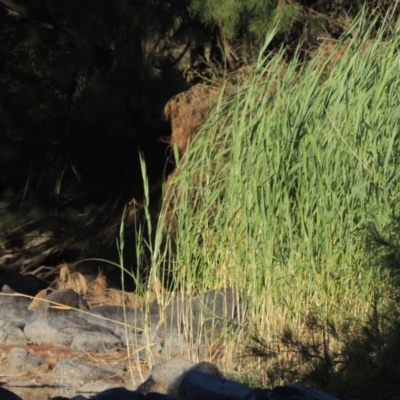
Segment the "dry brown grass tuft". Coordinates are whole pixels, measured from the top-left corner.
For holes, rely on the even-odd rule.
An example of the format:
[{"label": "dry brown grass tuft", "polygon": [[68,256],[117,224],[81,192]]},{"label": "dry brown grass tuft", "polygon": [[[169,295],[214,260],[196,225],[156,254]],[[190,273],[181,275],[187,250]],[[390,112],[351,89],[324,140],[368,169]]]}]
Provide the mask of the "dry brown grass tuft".
[{"label": "dry brown grass tuft", "polygon": [[37,293],[36,295],[32,300],[28,308],[31,309],[33,309],[39,307],[41,303],[41,300],[45,298],[46,297],[48,293],[48,289],[44,289]]},{"label": "dry brown grass tuft", "polygon": [[88,283],[84,275],[78,272],[71,273],[68,266],[66,264],[61,267],[60,271],[60,275],[58,279],[54,282],[56,289],[72,289],[77,293],[83,296],[87,294],[88,290]]},{"label": "dry brown grass tuft", "polygon": [[219,95],[219,89],[208,86],[199,84],[186,91],[176,95],[169,100],[164,109],[165,117],[171,121],[172,133],[170,141],[171,148],[176,145],[180,152],[184,152],[191,136],[196,133],[204,121],[213,104],[215,103]]},{"label": "dry brown grass tuft", "polygon": [[90,307],[107,305],[126,306],[134,309],[140,307],[145,303],[145,299],[135,293],[131,293],[122,291],[117,289],[109,288],[102,293],[90,294],[87,296],[85,298],[90,306]]},{"label": "dry brown grass tuft", "polygon": [[103,271],[99,271],[98,275],[95,280],[94,280],[88,284],[88,294],[92,294],[96,295],[104,293],[107,288],[107,282],[106,278],[102,272]]},{"label": "dry brown grass tuft", "polygon": [[97,306],[112,305],[126,306],[132,308],[137,308],[142,306],[146,303],[151,303],[156,297],[154,292],[150,291],[146,293],[143,297],[135,293],[129,293],[117,289],[107,288],[107,281],[101,270],[95,280],[88,282],[84,275],[78,272],[71,272],[67,264],[64,264],[60,270],[59,277],[51,284],[49,289],[43,290],[36,295],[29,306],[30,309],[37,308],[48,294],[50,290],[71,289],[80,295],[83,296],[90,308]]},{"label": "dry brown grass tuft", "polygon": [[85,296],[85,300],[87,301],[90,308],[94,306],[104,305],[108,305],[112,304],[107,299],[106,293],[107,289],[107,282],[106,278],[102,272],[103,271],[99,271],[99,273],[95,280],[94,280],[88,284],[88,288],[87,292]]}]

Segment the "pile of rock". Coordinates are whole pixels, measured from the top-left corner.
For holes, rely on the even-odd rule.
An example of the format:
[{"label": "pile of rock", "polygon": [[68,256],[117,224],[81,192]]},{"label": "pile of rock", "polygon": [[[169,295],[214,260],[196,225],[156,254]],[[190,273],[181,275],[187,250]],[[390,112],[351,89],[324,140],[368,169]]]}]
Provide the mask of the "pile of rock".
[{"label": "pile of rock", "polygon": [[[340,400],[338,398],[326,393],[300,385],[291,385],[275,387],[272,391],[258,388],[251,388],[246,385],[230,380],[225,379],[214,365],[207,362],[193,364],[185,359],[175,358],[155,366],[147,380],[135,390],[130,390],[120,386],[106,389],[89,398],[93,400],[170,400],[296,400]],[[23,400],[18,396],[4,388],[0,388],[0,399],[5,400]],[[87,400],[85,396],[79,394],[69,400]],[[67,398],[57,396],[52,400],[67,400]],[[73,371],[77,365],[71,365]]]},{"label": "pile of rock", "polygon": [[[83,299],[71,289],[55,290],[34,309],[28,309],[31,299],[19,296],[11,290],[8,284],[3,284],[0,298],[0,383],[7,385],[10,390],[17,387],[74,387],[74,393],[88,394],[92,400],[174,399],[201,400],[205,399],[220,400],[254,400],[258,399],[281,400],[333,400],[337,398],[313,389],[295,385],[279,387],[272,390],[254,389],[240,383],[224,378],[215,366],[207,362],[194,364],[179,357],[194,350],[199,359],[204,359],[210,343],[216,343],[221,335],[239,326],[240,322],[237,318],[244,304],[231,289],[208,292],[201,296],[184,296],[178,299],[154,301],[145,310],[116,306],[101,306],[89,310]],[[137,345],[136,356],[140,360],[150,353],[156,364],[151,373],[140,371],[140,376],[134,379],[129,364],[121,365],[106,363],[101,367],[83,362],[81,357],[72,354],[90,353],[105,354],[126,349],[126,343]],[[64,358],[51,361],[30,351],[34,345],[50,345],[65,352]],[[17,400],[22,398],[0,386],[0,400]],[[87,398],[80,394],[71,399],[82,400]],[[165,359],[171,359],[166,362],[158,362]]]}]

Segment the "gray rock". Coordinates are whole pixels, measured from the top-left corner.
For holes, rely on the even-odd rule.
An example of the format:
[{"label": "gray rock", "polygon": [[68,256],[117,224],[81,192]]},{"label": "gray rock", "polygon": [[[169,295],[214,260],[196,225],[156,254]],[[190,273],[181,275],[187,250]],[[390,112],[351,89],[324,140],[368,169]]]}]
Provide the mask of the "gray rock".
[{"label": "gray rock", "polygon": [[175,395],[177,392],[176,386],[177,387],[182,379],[185,372],[194,365],[191,361],[178,357],[172,359],[159,364],[155,365],[151,372],[150,376],[144,383],[139,386],[137,390],[144,394],[152,392],[156,392],[166,394],[171,394]]},{"label": "gray rock", "polygon": [[111,372],[115,375],[121,376],[125,374],[127,372],[125,368],[121,365],[111,364],[105,364],[101,367]]},{"label": "gray rock", "polygon": [[115,306],[98,306],[100,307],[95,307],[91,309],[91,313],[102,317],[111,321],[127,322],[129,324],[135,323],[141,324],[143,317],[143,312],[139,309],[133,309],[129,307]]},{"label": "gray rock", "polygon": [[27,297],[21,296],[16,293],[6,284],[2,285],[2,290],[0,294],[0,320],[3,321],[10,320],[14,322],[26,324],[24,323],[29,319],[33,312],[28,308],[31,300]]},{"label": "gray rock", "polygon": [[70,348],[74,350],[87,351],[107,352],[112,349],[119,348],[125,348],[125,344],[117,337],[111,333],[103,332],[93,332],[83,331],[76,334],[73,338]]},{"label": "gray rock", "polygon": [[122,383],[122,379],[115,376],[115,374],[103,368],[84,364],[72,359],[68,359],[57,363],[54,367],[52,373],[52,385],[63,386],[81,386],[88,383],[103,380],[113,383]]},{"label": "gray rock", "polygon": [[83,314],[82,318],[88,321],[89,323],[107,328],[115,335],[119,337],[124,342],[126,342],[126,331],[140,334],[142,330],[143,318],[143,312],[139,309],[132,309],[128,307],[114,306],[99,306],[90,310],[90,314]]},{"label": "gray rock", "polygon": [[111,383],[106,381],[100,380],[99,381],[91,382],[84,385],[80,387],[77,391],[81,393],[98,393],[113,388],[120,387],[121,385],[117,383]]},{"label": "gray rock", "polygon": [[78,311],[68,310],[42,309],[38,308],[31,317],[24,329],[25,334],[32,343],[41,344],[51,343],[67,346],[71,345],[74,337],[82,332],[102,332],[111,334],[110,330],[97,325],[90,324],[84,319],[80,317],[84,314]]},{"label": "gray rock", "polygon": [[42,365],[43,361],[40,357],[30,354],[28,351],[22,348],[14,348],[8,353],[7,360],[12,366],[17,367],[32,367]]},{"label": "gray rock", "polygon": [[27,344],[28,340],[23,330],[25,325],[25,322],[11,321],[2,321],[0,324],[0,343],[8,345],[18,345]]},{"label": "gray rock", "polygon": [[[240,303],[232,290],[211,291],[201,296],[176,298],[163,307],[155,302],[149,305],[149,314],[145,315],[141,310],[112,306],[96,307],[90,315],[79,311],[52,308],[47,306],[40,307],[33,312],[28,309],[29,300],[15,295],[6,285],[2,285],[6,296],[0,296],[0,343],[25,343],[29,340],[35,343],[48,343],[65,345],[77,350],[102,352],[125,346],[126,332],[129,336],[130,344],[138,349],[150,346],[153,350],[153,356],[163,357],[193,350],[199,354],[237,326],[236,312],[246,305]],[[223,378],[215,366],[206,362],[195,364],[178,356],[155,366],[147,380],[134,392],[118,386],[124,381],[120,376],[127,374],[120,365],[103,368],[82,364],[76,360],[65,360],[57,363],[52,372],[52,385],[80,387],[84,393],[98,393],[92,400],[125,399],[171,400],[178,397],[189,400],[199,400],[205,398],[213,400],[337,400],[335,396],[300,385],[290,385],[278,387],[271,391],[250,388],[245,385]],[[42,363],[41,359],[20,348],[13,348],[6,357],[10,365],[17,368],[36,367]],[[82,308],[80,296],[72,291],[57,291],[51,299],[75,308]],[[31,381],[20,381],[11,383],[23,386],[33,386]],[[21,399],[10,392],[13,397],[3,396],[0,388],[0,399]]]},{"label": "gray rock", "polygon": [[33,343],[38,344],[59,343],[58,331],[55,327],[51,327],[48,322],[46,318],[37,317],[39,318],[32,318],[27,324],[24,329],[24,332],[29,341],[29,342]]},{"label": "gray rock", "polygon": [[220,376],[220,373],[214,365],[207,362],[203,362],[195,364],[185,359],[178,357],[172,359],[159,364],[154,367],[149,378],[144,383],[139,386],[137,390],[144,393],[156,392],[173,396],[178,396],[180,386],[182,381],[188,372],[189,371],[203,371],[204,374],[211,375]]},{"label": "gray rock", "polygon": [[205,356],[208,348],[237,326],[236,315],[238,308],[246,307],[244,303],[240,303],[232,289],[224,289],[220,291],[210,291],[201,296],[193,297],[186,296],[178,299],[174,299],[163,309],[155,301],[150,307],[152,312],[147,329],[154,347],[153,352],[157,352],[167,358],[179,356],[190,351],[192,356]]}]

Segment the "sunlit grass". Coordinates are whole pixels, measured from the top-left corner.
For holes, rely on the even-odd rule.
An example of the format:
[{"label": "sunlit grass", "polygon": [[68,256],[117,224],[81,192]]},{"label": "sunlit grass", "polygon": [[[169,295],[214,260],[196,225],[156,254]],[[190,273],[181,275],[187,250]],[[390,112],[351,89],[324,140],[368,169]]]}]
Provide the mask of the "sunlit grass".
[{"label": "sunlit grass", "polygon": [[[398,25],[394,20],[379,28],[361,15],[328,56],[322,51],[302,67],[297,54],[288,65],[284,60],[283,52],[271,55],[262,50],[251,80],[239,86],[236,93],[220,101],[179,162],[172,183],[168,188],[172,203],[165,204],[154,232],[155,240],[150,244],[152,271],[151,281],[158,279],[163,282],[174,292],[201,293],[207,290],[231,287],[247,300],[247,307],[241,316],[250,328],[272,344],[287,328],[301,336],[307,336],[306,321],[309,314],[315,314],[339,326],[349,320],[364,321],[385,285],[384,272],[369,267],[365,247],[365,227],[372,222],[382,226],[399,212],[400,114],[400,38]],[[265,45],[274,37],[272,32]]]}]

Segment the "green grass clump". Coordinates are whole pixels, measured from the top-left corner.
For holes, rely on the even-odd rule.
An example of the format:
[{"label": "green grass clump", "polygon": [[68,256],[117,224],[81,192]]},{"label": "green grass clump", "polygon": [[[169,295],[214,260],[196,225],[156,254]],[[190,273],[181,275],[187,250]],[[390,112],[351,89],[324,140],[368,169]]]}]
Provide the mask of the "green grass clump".
[{"label": "green grass clump", "polygon": [[312,314],[338,327],[346,321],[365,321],[373,303],[377,307],[385,286],[386,273],[378,269],[369,268],[365,248],[365,227],[372,222],[380,226],[385,225],[393,214],[399,214],[400,179],[400,85],[399,54],[400,44],[399,25],[393,19],[379,27],[372,21],[367,22],[364,14],[358,18],[328,55],[321,50],[306,64],[301,64],[299,55],[295,55],[289,64],[284,61],[284,51],[269,55],[265,50],[274,33],[267,38],[251,80],[238,86],[236,93],[219,102],[200,131],[195,137],[180,162],[168,190],[172,197],[161,213],[152,248],[152,276],[164,279],[167,271],[172,288],[191,293],[231,286],[247,298],[246,320],[250,327],[272,345],[283,332],[289,330],[297,335],[307,335],[307,320]]}]

